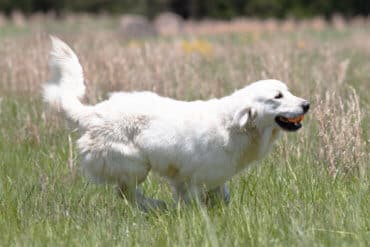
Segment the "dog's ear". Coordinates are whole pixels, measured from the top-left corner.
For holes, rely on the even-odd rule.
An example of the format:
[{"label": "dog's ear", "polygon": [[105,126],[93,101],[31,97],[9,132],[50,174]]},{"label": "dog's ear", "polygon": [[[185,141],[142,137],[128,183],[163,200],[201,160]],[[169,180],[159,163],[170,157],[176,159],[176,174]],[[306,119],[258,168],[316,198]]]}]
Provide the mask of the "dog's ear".
[{"label": "dog's ear", "polygon": [[256,118],[257,116],[257,112],[254,108],[250,107],[246,107],[237,111],[234,116],[233,121],[233,126],[234,126],[242,130],[249,126],[253,126],[253,122]]}]

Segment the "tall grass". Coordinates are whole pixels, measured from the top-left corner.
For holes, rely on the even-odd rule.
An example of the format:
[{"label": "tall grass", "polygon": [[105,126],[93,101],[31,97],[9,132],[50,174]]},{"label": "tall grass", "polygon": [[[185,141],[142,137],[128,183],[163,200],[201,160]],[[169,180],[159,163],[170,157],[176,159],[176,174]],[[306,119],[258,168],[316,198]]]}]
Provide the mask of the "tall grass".
[{"label": "tall grass", "polygon": [[[356,26],[345,26],[340,30],[327,27],[319,31],[305,27],[281,33],[270,29],[254,31],[212,35],[192,34],[147,40],[121,41],[119,32],[111,25],[91,25],[88,20],[73,32],[64,27],[71,23],[63,23],[33,27],[32,32],[16,28],[0,38],[0,155],[0,245],[92,245],[215,246],[239,245],[266,246],[370,246],[369,144],[370,60],[370,31]],[[273,78],[285,81],[295,94],[310,99],[313,109],[305,120],[303,129],[296,134],[285,134],[268,157],[259,164],[230,181],[232,196],[230,206],[219,205],[213,208],[185,206],[162,213],[144,214],[118,198],[111,187],[91,184],[79,175],[78,159],[73,142],[77,134],[68,128],[63,119],[49,112],[40,99],[40,86],[47,78],[47,56],[50,45],[46,34],[51,32],[66,40],[79,55],[87,79],[88,91],[86,102],[93,103],[103,99],[110,90],[152,90],[162,95],[188,100],[223,96],[255,80]],[[170,192],[164,181],[152,174],[144,186],[145,194],[170,200]]]}]

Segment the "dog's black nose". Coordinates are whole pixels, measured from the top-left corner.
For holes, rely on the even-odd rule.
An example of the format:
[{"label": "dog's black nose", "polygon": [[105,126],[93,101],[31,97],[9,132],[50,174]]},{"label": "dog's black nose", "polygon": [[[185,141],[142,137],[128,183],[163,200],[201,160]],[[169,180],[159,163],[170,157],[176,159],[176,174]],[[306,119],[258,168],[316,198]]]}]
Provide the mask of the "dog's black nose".
[{"label": "dog's black nose", "polygon": [[302,103],[302,107],[305,114],[309,109],[310,107],[310,105],[308,101],[304,101],[306,102]]}]

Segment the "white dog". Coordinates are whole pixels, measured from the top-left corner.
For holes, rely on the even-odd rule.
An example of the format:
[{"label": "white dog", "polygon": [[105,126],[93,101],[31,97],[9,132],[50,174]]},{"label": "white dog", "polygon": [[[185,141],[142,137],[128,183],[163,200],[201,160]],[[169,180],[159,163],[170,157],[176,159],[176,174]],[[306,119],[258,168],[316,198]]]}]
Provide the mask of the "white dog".
[{"label": "white dog", "polygon": [[44,88],[44,99],[56,109],[65,113],[70,120],[77,122],[82,136],[78,141],[83,173],[95,181],[116,184],[124,197],[143,208],[163,206],[162,201],[146,198],[137,188],[145,179],[151,170],[167,179],[173,188],[175,200],[203,199],[206,191],[228,202],[229,194],[225,182],[251,164],[261,159],[268,151],[279,135],[281,129],[291,131],[299,130],[304,115],[309,109],[309,102],[291,94],[284,83],[276,80],[264,80],[253,83],[223,98],[204,101],[185,102],[159,96],[152,92],[113,93],[109,99],[93,106],[82,104],[79,99],[85,92],[83,73],[78,58],[66,44],[53,36],[50,62],[51,78]]}]

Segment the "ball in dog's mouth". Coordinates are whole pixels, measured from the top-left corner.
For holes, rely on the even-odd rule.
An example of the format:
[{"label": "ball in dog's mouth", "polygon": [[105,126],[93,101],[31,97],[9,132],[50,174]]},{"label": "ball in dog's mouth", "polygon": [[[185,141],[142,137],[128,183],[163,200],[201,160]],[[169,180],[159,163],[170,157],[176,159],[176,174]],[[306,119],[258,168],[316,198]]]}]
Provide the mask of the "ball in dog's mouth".
[{"label": "ball in dog's mouth", "polygon": [[301,128],[302,126],[302,124],[301,123],[304,118],[304,116],[303,114],[296,117],[290,118],[289,118],[281,116],[277,116],[275,119],[276,123],[283,129],[287,131],[295,131]]}]

